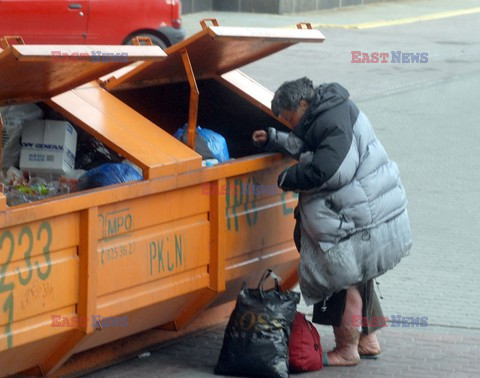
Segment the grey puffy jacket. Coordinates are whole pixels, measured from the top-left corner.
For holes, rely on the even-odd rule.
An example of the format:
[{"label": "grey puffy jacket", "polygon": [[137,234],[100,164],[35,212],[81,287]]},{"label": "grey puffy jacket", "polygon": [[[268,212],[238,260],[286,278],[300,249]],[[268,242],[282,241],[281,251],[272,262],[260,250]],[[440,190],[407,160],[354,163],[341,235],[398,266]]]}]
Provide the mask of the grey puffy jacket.
[{"label": "grey puffy jacket", "polygon": [[300,161],[279,175],[279,186],[284,190],[299,192],[299,207],[302,228],[325,252],[345,238],[359,231],[374,227],[395,217],[406,209],[407,200],[396,163],[390,160],[382,145],[376,136],[368,119],[348,98],[348,92],[337,83],[318,86],[316,98],[310,105],[297,127],[289,134],[270,129],[267,150],[287,153]]}]

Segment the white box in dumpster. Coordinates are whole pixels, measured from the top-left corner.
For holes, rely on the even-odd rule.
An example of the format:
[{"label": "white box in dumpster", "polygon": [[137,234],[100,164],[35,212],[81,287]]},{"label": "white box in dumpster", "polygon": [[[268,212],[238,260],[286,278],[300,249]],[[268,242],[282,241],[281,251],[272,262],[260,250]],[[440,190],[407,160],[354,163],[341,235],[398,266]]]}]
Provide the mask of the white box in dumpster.
[{"label": "white box in dumpster", "polygon": [[74,169],[77,139],[77,133],[70,123],[64,121],[42,120],[27,121],[23,126],[20,159],[20,169],[35,173],[44,173],[63,174],[70,170]]}]

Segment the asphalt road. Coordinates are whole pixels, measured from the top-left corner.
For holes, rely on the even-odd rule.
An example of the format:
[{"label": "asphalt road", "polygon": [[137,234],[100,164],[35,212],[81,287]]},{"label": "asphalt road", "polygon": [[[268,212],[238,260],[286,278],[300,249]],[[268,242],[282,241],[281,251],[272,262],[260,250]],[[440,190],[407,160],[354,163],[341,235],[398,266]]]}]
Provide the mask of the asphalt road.
[{"label": "asphalt road", "polygon": [[[409,211],[414,238],[411,254],[394,269],[379,279],[385,316],[395,315],[428,317],[428,328],[410,329],[398,334],[393,328],[382,331],[381,342],[392,348],[377,365],[363,363],[360,367],[343,369],[341,373],[333,369],[305,375],[317,376],[476,376],[480,368],[477,361],[480,333],[480,268],[479,264],[480,194],[480,171],[478,167],[480,152],[480,15],[479,11],[453,16],[452,8],[469,9],[480,6],[480,1],[462,0],[453,2],[428,0],[391,5],[379,5],[351,10],[301,15],[304,20],[310,17],[312,24],[333,23],[340,25],[388,20],[448,12],[444,17],[373,28],[320,28],[327,38],[324,44],[300,44],[243,68],[248,75],[273,91],[284,81],[307,76],[316,83],[336,81],[348,88],[353,99],[368,116],[390,156],[398,163],[409,200]],[[149,357],[134,359],[89,375],[93,377],[169,376],[181,377],[211,376],[221,343],[222,329],[216,329],[152,350]],[[388,63],[352,63],[352,51],[389,53]],[[392,51],[427,54],[428,63],[391,63]],[[262,26],[280,26],[294,24],[295,16],[256,17]],[[326,349],[334,345],[329,328],[319,327]],[[234,22],[231,14],[217,14],[228,22]],[[304,312],[311,312],[311,308],[303,307]]]}]

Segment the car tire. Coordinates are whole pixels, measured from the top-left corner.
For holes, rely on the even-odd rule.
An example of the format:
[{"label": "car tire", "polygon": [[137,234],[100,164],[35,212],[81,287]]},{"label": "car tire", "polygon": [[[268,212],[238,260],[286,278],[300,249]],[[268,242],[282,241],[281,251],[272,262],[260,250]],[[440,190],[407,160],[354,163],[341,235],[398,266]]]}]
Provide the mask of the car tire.
[{"label": "car tire", "polygon": [[134,35],[128,39],[129,40],[125,43],[128,45],[133,45],[132,39],[136,37],[146,37],[150,38],[154,46],[155,45],[161,47],[163,50],[167,48],[168,47],[166,43],[159,37],[155,35],[151,34],[137,34],[139,35]]}]

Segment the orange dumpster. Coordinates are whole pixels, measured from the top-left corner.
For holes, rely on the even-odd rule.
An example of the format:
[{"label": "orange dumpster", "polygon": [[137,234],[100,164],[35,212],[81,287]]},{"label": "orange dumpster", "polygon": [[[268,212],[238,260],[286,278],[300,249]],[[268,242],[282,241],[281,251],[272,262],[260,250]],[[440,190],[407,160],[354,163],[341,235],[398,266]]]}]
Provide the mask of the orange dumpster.
[{"label": "orange dumpster", "polygon": [[[143,180],[72,193],[15,206],[8,206],[5,195],[0,194],[0,376],[28,371],[43,375],[55,372],[74,354],[157,327],[176,333],[206,310],[211,311],[234,300],[243,282],[254,284],[266,268],[272,268],[284,279],[283,287],[292,287],[296,282],[298,255],[292,240],[293,212],[297,198],[291,193],[282,193],[276,187],[276,177],[291,161],[278,154],[261,153],[250,142],[251,131],[266,126],[288,129],[287,125],[272,115],[270,108],[271,93],[241,72],[237,68],[300,42],[322,42],[325,37],[316,29],[226,28],[211,20],[213,27],[202,23],[203,30],[164,52],[153,46],[96,46],[98,50],[129,53],[125,62],[112,61],[100,62],[52,59],[51,52],[68,48],[67,53],[90,52],[92,47],[70,46],[3,46],[0,56],[0,105],[41,102],[143,170]],[[231,159],[213,166],[202,166],[202,155],[194,151],[197,124],[220,133],[226,139]],[[186,122],[188,137],[186,145],[172,135]]]}]

